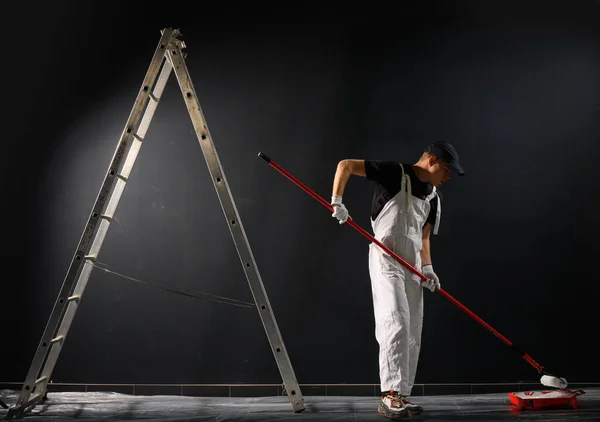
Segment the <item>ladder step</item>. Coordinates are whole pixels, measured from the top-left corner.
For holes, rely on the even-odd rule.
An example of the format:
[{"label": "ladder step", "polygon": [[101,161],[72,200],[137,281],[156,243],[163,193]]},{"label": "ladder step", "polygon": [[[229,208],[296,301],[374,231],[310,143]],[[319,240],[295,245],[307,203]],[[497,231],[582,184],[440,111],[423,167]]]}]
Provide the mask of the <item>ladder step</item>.
[{"label": "ladder step", "polygon": [[50,344],[61,342],[64,340],[64,336],[62,335],[60,335],[51,340]]},{"label": "ladder step", "polygon": [[101,213],[100,218],[105,220],[109,222],[112,222],[112,217],[107,215],[108,214],[102,214]]},{"label": "ladder step", "polygon": [[34,384],[35,385],[37,385],[47,380],[47,376],[43,376],[41,377],[37,380],[36,381]]}]

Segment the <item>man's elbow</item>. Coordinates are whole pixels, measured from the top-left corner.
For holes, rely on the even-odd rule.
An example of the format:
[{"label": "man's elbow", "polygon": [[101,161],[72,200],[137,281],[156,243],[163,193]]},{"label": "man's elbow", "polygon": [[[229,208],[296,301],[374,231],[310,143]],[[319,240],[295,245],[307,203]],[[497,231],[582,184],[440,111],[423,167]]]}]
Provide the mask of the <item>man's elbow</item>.
[{"label": "man's elbow", "polygon": [[344,159],[338,162],[337,167],[339,169],[345,170],[349,168],[350,164],[348,159]]},{"label": "man's elbow", "polygon": [[364,160],[350,159],[344,159],[339,162],[337,167],[342,171],[350,175],[366,176],[365,166],[364,164]]}]

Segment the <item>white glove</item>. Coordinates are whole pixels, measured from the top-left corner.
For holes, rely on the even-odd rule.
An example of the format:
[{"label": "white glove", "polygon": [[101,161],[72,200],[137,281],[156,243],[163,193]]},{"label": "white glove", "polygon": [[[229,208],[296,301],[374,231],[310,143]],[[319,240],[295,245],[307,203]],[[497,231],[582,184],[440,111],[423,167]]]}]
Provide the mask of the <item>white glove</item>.
[{"label": "white glove", "polygon": [[428,289],[433,292],[440,289],[441,285],[438,277],[433,270],[433,266],[429,264],[422,267],[422,274],[429,279],[425,281],[420,281],[423,287]]},{"label": "white glove", "polygon": [[331,206],[332,204],[334,211],[332,217],[339,219],[339,224],[345,223],[349,217],[348,210],[342,202],[342,197],[338,196],[332,196]]}]

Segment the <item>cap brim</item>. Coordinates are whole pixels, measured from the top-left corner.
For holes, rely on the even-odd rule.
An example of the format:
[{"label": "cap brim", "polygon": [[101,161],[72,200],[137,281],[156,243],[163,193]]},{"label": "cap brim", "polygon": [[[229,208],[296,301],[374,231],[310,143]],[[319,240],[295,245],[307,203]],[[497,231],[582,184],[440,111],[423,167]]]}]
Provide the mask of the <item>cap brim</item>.
[{"label": "cap brim", "polygon": [[465,172],[461,165],[457,162],[452,162],[454,163],[448,163],[448,165],[451,169],[452,171],[461,176],[465,175]]}]

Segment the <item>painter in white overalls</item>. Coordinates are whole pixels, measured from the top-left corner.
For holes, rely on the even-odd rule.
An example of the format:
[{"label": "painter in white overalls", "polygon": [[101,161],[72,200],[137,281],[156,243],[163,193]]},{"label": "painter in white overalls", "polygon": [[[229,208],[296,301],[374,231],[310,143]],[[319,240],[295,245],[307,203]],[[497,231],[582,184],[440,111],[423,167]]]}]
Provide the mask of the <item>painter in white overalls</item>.
[{"label": "painter in white overalls", "polygon": [[[371,279],[376,328],[376,338],[380,346],[379,357],[381,389],[385,391],[393,390],[402,395],[410,395],[414,383],[421,344],[421,336],[423,320],[423,289],[420,278],[374,243],[370,243],[369,270]],[[434,231],[436,235],[440,219],[441,205],[434,186],[432,193],[423,200],[411,195],[410,179],[402,166],[402,179],[400,191],[386,203],[372,224],[375,238],[418,270],[421,268],[421,254],[423,229],[430,211],[430,200],[437,200],[437,213]]]}]

